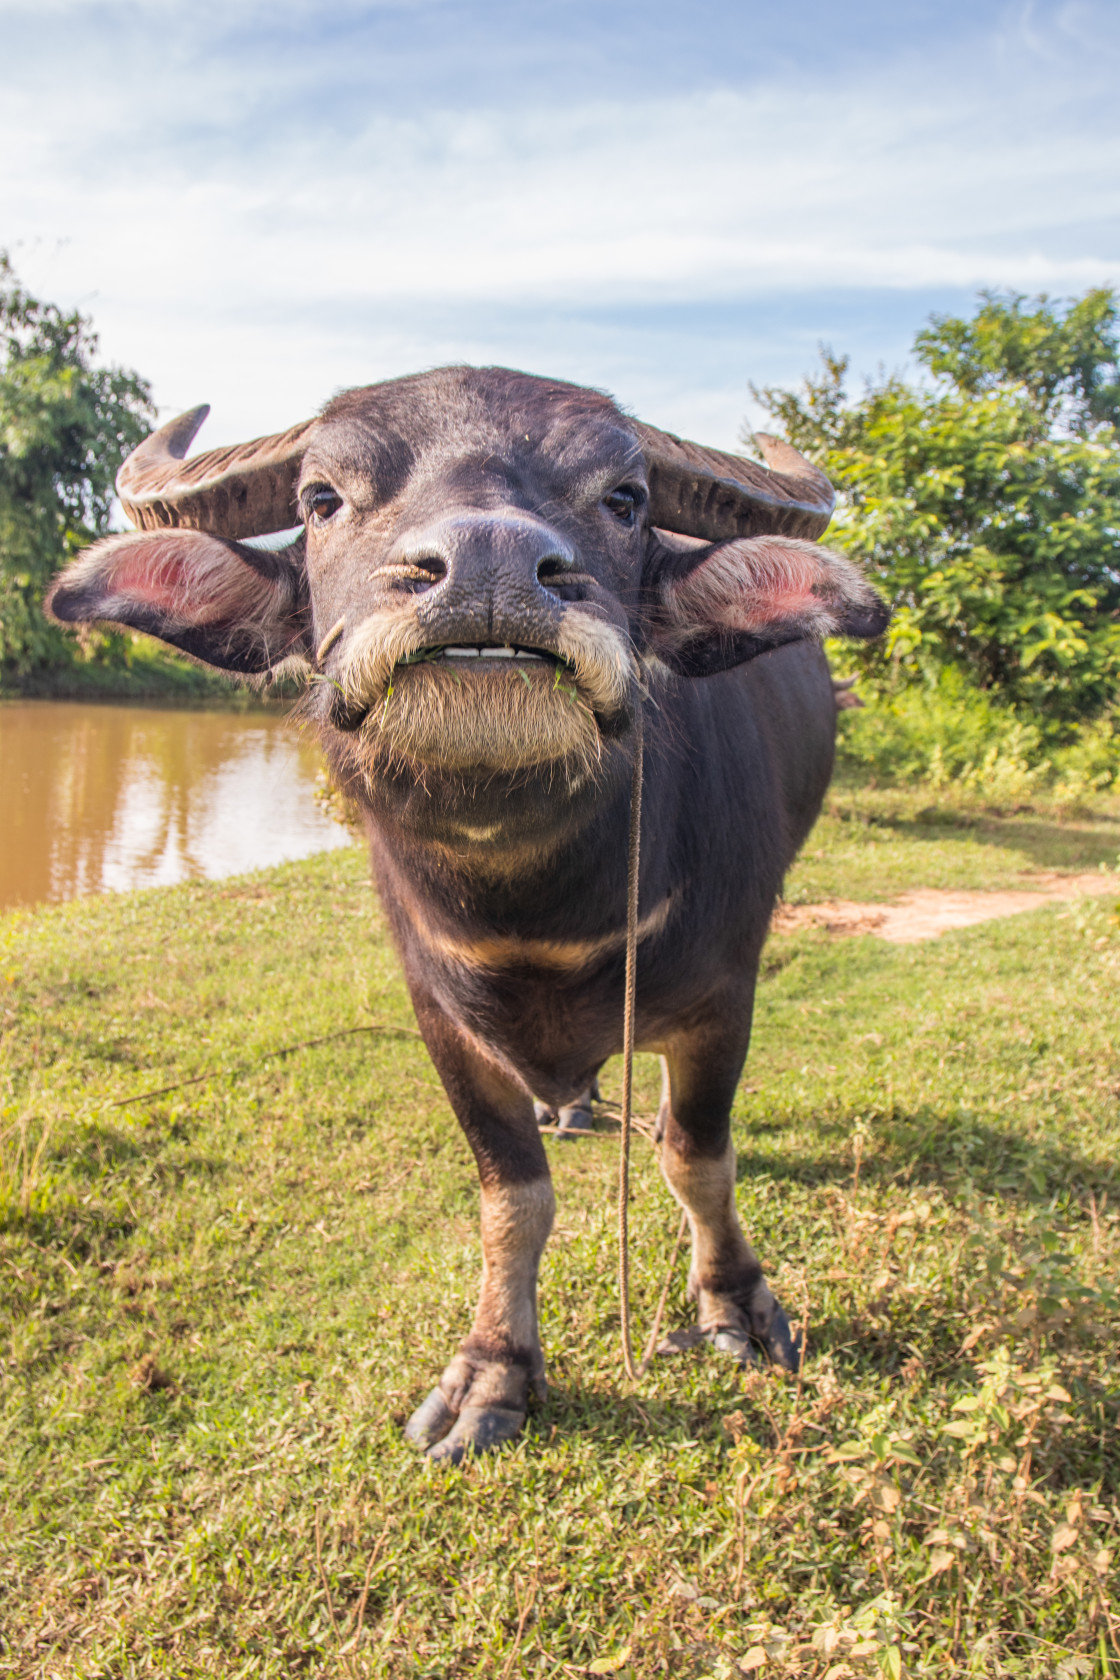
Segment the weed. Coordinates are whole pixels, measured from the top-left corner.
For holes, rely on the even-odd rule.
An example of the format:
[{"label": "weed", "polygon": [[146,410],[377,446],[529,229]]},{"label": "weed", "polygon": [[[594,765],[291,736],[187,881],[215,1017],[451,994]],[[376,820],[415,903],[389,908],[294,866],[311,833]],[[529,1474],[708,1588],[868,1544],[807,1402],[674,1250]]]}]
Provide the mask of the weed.
[{"label": "weed", "polygon": [[50,1196],[50,1177],[47,1165],[47,1151],[55,1128],[56,1115],[36,1100],[40,1081],[33,1076],[21,1102],[7,1103],[0,1109],[0,1226],[19,1218],[28,1219]]}]

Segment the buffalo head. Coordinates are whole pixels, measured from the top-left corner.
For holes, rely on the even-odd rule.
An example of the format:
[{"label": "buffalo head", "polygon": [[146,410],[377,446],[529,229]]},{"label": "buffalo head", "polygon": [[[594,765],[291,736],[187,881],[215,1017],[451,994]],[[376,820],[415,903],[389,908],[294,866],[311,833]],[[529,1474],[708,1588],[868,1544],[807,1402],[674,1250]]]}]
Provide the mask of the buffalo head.
[{"label": "buffalo head", "polygon": [[[109,620],[149,632],[215,667],[262,674],[294,659],[313,669],[320,722],[352,737],[347,756],[366,779],[379,770],[522,772],[534,764],[583,773],[630,721],[637,659],[687,675],[708,675],[787,641],[836,633],[876,634],[886,617],[880,603],[848,561],[812,542],[828,524],[834,500],[826,480],[786,443],[760,435],[767,465],[697,447],[633,421],[598,392],[498,369],[450,368],[344,393],[316,420],[269,439],[184,459],[207,408],[184,415],[149,438],[122,467],[117,488],[138,533],[108,538],[90,549],[55,584],[48,605],[60,621]],[[300,523],[304,530],[289,546],[270,552],[244,542]]]}]

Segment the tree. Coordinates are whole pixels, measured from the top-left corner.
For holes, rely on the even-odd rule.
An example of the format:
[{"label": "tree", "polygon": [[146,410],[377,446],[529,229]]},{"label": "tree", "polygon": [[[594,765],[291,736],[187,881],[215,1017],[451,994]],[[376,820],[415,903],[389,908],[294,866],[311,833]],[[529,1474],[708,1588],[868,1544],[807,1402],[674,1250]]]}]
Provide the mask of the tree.
[{"label": "tree", "polygon": [[894,604],[895,617],[885,645],[862,656],[866,673],[881,684],[934,678],[948,663],[993,697],[1023,709],[1056,738],[1115,699],[1120,673],[1120,321],[1115,296],[1096,289],[1070,304],[986,292],[972,320],[937,315],[916,337],[913,353],[932,378],[927,386],[885,376],[851,402],[845,387],[847,360],[822,351],[823,370],[795,393],[774,388],[754,392],[793,443],[828,472],[841,498],[830,540],[860,558]]},{"label": "tree", "polygon": [[[149,431],[155,414],[148,384],[133,371],[93,366],[98,342],[86,317],[34,299],[18,284],[6,255],[0,251],[0,684],[19,684],[35,674],[75,659],[77,638],[46,621],[41,609],[42,597],[54,571],[110,528],[115,473],[123,459]],[[124,638],[111,634],[94,639],[93,656],[112,661],[123,657]]]}]

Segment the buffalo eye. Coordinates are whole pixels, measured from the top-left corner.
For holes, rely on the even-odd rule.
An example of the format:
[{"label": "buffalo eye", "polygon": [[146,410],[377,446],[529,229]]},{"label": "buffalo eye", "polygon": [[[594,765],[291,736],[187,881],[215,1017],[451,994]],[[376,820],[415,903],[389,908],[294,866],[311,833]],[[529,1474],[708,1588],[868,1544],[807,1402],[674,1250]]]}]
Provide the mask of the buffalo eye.
[{"label": "buffalo eye", "polygon": [[342,498],[329,485],[317,484],[308,488],[304,493],[302,499],[307,517],[318,522],[326,522],[342,507]]},{"label": "buffalo eye", "polygon": [[603,498],[603,504],[609,512],[625,524],[632,525],[641,500],[641,492],[636,486],[624,485],[615,489]]}]

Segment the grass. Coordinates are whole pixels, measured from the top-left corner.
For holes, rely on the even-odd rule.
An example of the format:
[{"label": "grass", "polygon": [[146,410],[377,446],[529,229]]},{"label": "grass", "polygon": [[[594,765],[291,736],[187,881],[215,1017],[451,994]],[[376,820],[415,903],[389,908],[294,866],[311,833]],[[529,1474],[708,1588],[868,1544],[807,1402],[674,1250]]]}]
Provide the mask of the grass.
[{"label": "grass", "polygon": [[1007,812],[996,812],[969,798],[952,800],[927,788],[875,789],[839,778],[829,795],[823,815],[786,881],[786,898],[792,903],[809,903],[836,896],[875,902],[917,887],[957,890],[1023,888],[1033,872],[1079,873],[1120,868],[1120,801],[1095,799],[1091,808],[1063,818],[1033,804]]},{"label": "grass", "polygon": [[[361,853],[347,850],[246,878],[73,903],[0,920],[0,1510],[0,1674],[33,1677],[677,1675],[712,1680],[741,1675],[1120,1677],[1118,1372],[1120,896],[1056,906],[906,948],[805,932],[767,947],[752,1056],[736,1107],[740,1209],[786,1306],[810,1321],[804,1381],[737,1371],[704,1349],[662,1360],[635,1390],[621,1377],[614,1264],[614,1136],[550,1144],[561,1208],[541,1288],[552,1392],[516,1448],[453,1473],[424,1464],[399,1433],[467,1325],[480,1267],[473,1168],[421,1044]],[[882,897],[912,885],[1008,885],[1029,869],[1115,864],[1118,829],[1103,816],[1078,822],[929,814],[907,797],[840,789],[790,882],[790,896]],[[639,1338],[660,1290],[676,1219],[645,1145],[635,1159],[634,1288]],[[682,1267],[670,1294],[669,1326],[689,1322]],[[640,1058],[639,1101],[656,1106],[657,1064]],[[276,1049],[355,1027],[367,1030],[274,1056]],[[135,1095],[192,1078],[198,1082],[141,1103]]]}]

